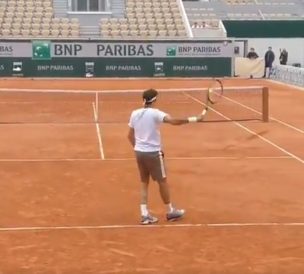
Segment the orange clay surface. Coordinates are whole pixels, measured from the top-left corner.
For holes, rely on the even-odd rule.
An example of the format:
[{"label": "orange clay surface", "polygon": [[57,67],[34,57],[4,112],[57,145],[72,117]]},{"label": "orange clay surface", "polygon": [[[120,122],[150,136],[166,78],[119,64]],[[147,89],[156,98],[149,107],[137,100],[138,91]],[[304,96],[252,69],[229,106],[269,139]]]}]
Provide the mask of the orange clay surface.
[{"label": "orange clay surface", "polygon": [[[174,127],[166,125],[161,127],[168,177],[174,204],[187,210],[185,218],[175,223],[167,223],[164,218],[166,209],[159,198],[157,185],[151,181],[149,204],[152,213],[160,218],[158,226],[139,226],[139,186],[137,170],[132,149],[126,139],[128,117],[132,109],[141,106],[141,97],[124,102],[118,97],[101,103],[98,123],[93,123],[94,111],[91,100],[87,102],[50,100],[42,101],[33,94],[23,103],[18,96],[0,94],[0,170],[0,274],[131,274],[135,273],[180,274],[304,274],[304,91],[262,80],[223,79],[224,86],[267,86],[270,92],[270,120],[267,124],[259,120],[215,123],[211,122]],[[110,80],[82,79],[63,80],[57,79],[2,79],[0,83],[2,91],[9,89],[109,90],[159,88],[179,88],[208,87],[208,80],[198,79],[138,79],[130,80],[116,79]],[[159,107],[178,115],[193,115],[201,111],[202,106],[197,102],[186,97],[176,104],[160,100]],[[209,116],[219,120],[224,118],[211,110]]]}]

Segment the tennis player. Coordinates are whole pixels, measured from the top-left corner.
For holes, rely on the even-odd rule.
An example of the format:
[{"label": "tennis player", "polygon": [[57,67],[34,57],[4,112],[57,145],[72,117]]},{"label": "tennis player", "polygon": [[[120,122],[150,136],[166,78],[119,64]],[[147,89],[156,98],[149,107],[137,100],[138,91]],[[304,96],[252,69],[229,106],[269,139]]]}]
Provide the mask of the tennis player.
[{"label": "tennis player", "polygon": [[128,139],[135,151],[136,159],[141,181],[141,202],[140,206],[141,216],[141,224],[146,225],[158,222],[158,219],[150,214],[148,208],[148,188],[150,176],[151,176],[153,180],[158,182],[159,186],[160,195],[167,208],[166,220],[173,221],[180,219],[185,214],[185,210],[175,208],[171,203],[169,187],[167,181],[167,176],[164,161],[164,156],[162,149],[159,127],[160,123],[167,123],[173,125],[181,125],[193,122],[201,122],[203,119],[203,114],[182,119],[173,118],[168,114],[156,108],[155,107],[158,92],[153,89],[148,89],[143,92],[143,107],[135,110],[132,113],[129,122],[129,126]]}]

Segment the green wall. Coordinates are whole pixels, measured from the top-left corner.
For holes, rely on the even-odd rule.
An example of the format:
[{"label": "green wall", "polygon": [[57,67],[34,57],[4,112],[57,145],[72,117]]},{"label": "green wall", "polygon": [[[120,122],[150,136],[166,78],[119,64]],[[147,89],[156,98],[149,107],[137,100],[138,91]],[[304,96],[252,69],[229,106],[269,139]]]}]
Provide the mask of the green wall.
[{"label": "green wall", "polygon": [[[216,58],[194,58],[189,58],[53,58],[50,60],[34,60],[30,58],[0,58],[0,76],[13,76],[36,77],[85,77],[86,71],[86,62],[94,62],[94,76],[99,77],[151,77],[155,76],[164,77],[218,77],[231,76],[232,58],[226,58],[222,57]],[[13,70],[21,61],[22,71]]]},{"label": "green wall", "polygon": [[262,20],[258,21],[252,20],[247,21],[245,20],[224,20],[223,23],[227,31],[227,37],[244,38],[299,38],[304,37],[304,20],[280,20],[276,21],[270,20]]}]

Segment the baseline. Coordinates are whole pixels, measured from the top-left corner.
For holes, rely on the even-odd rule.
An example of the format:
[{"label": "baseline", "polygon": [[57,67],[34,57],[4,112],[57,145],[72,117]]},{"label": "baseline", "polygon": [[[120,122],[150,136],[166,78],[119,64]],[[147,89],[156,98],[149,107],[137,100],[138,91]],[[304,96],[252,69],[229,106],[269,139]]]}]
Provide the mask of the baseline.
[{"label": "baseline", "polygon": [[0,232],[13,232],[36,231],[51,231],[58,230],[56,231],[65,230],[97,230],[120,229],[135,229],[139,228],[143,229],[170,228],[222,228],[224,227],[229,228],[238,227],[236,228],[245,227],[275,227],[282,226],[291,227],[300,226],[304,226],[303,222],[287,222],[282,223],[278,222],[264,222],[259,223],[205,223],[207,224],[202,223],[168,224],[144,225],[110,225],[92,226],[88,225],[78,226],[47,226],[25,227],[4,227],[0,228]]},{"label": "baseline", "polygon": [[[134,157],[130,157],[128,158],[103,158],[105,159],[99,158],[68,158],[46,159],[37,159],[39,158],[33,159],[22,159],[12,158],[10,159],[0,158],[0,162],[73,162],[94,161],[134,161],[135,159]],[[253,156],[237,157],[217,156],[213,157],[211,156],[209,157],[166,157],[166,160],[189,161],[198,160],[236,160],[243,159],[241,160],[248,159],[261,159],[259,160],[268,159],[293,159],[293,157],[289,156]]]}]

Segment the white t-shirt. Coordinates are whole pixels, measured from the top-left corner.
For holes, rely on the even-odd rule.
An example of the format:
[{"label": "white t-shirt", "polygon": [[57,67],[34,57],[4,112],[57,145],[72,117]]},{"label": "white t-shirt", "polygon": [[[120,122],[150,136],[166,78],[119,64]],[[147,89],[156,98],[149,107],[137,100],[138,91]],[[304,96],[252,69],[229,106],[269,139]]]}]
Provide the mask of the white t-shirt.
[{"label": "white t-shirt", "polygon": [[160,135],[159,126],[163,121],[164,117],[167,115],[166,113],[154,108],[139,108],[141,109],[134,110],[131,115],[129,123],[129,127],[134,128],[135,138],[135,144],[134,151],[150,152],[159,151],[161,150],[161,139]]}]

